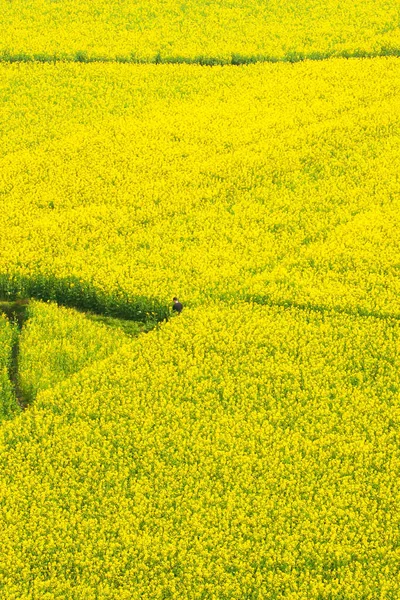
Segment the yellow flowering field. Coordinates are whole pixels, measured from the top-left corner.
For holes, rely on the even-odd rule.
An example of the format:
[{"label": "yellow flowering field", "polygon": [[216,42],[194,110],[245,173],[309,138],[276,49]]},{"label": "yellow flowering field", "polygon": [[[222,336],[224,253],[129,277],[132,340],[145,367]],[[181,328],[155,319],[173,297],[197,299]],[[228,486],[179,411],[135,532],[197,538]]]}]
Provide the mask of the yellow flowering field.
[{"label": "yellow flowering field", "polygon": [[239,0],[167,0],[163,1],[103,0],[62,0],[0,0],[0,52],[5,60],[29,60],[50,61],[54,59],[84,60],[155,61],[201,61],[205,63],[226,63],[257,60],[295,60],[304,56],[319,58],[334,55],[356,55],[400,52],[400,43],[398,3],[394,0],[271,0],[267,2]]},{"label": "yellow flowering field", "polygon": [[63,380],[92,362],[103,359],[126,343],[129,339],[121,330],[112,328],[100,323],[92,322],[83,314],[75,310],[57,306],[53,303],[31,302],[28,309],[27,320],[19,339],[19,371],[21,391],[26,399],[33,400],[39,391],[53,387]]},{"label": "yellow flowering field", "polygon": [[1,211],[0,287],[3,294],[25,289],[26,295],[85,303],[87,307],[108,304],[108,311],[165,316],[172,296],[179,293],[192,306],[210,298],[253,298],[265,303],[287,302],[397,315],[399,284],[398,273],[399,155],[399,63],[394,57],[370,60],[342,59],[320,62],[209,68],[191,65],[119,65],[113,64],[3,65],[1,78],[3,143],[0,168]]},{"label": "yellow flowering field", "polygon": [[19,418],[1,427],[0,496],[2,508],[0,585],[5,598],[130,598],[347,598],[398,598],[399,525],[400,499],[397,475],[400,464],[399,444],[400,326],[397,320],[322,313],[316,311],[238,303],[234,308],[219,303],[187,310],[156,330],[129,342],[113,356],[89,366],[51,390],[40,392],[34,405]]},{"label": "yellow flowering field", "polygon": [[[396,600],[400,595],[398,577],[400,552],[399,435],[400,413],[400,251],[400,114],[399,11],[396,2],[349,1],[247,2],[236,0],[149,3],[0,0],[0,599],[13,600],[187,600]],[[176,294],[185,304],[182,315],[172,315],[171,300]]]}]

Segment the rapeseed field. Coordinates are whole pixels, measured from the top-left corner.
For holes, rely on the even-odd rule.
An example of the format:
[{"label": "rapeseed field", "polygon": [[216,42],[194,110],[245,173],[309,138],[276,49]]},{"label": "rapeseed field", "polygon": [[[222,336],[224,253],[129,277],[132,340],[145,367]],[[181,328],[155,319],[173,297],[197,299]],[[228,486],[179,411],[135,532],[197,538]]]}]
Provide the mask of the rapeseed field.
[{"label": "rapeseed field", "polygon": [[321,58],[332,56],[372,56],[399,52],[399,4],[394,0],[293,0],[264,2],[257,0],[174,0],[139,2],[128,0],[84,0],[78,3],[74,0],[1,0],[2,17],[0,24],[0,59],[20,61],[35,60],[46,62],[62,59],[80,62],[114,60],[121,62],[201,62],[205,64],[234,64],[259,60],[298,60],[304,57]]},{"label": "rapeseed field", "polygon": [[128,343],[114,355],[92,365],[53,389],[40,393],[32,407],[19,418],[2,426],[1,493],[6,508],[1,534],[3,585],[9,597],[122,598],[242,598],[397,597],[399,501],[397,474],[400,459],[398,441],[400,370],[397,358],[400,338],[399,321],[269,307],[245,303],[230,307],[222,303],[187,310],[157,330]]},{"label": "rapeseed field", "polygon": [[[396,2],[233,2],[89,3],[12,0],[1,4],[0,33],[0,598],[7,600],[232,599],[351,600],[398,599],[400,422],[400,241],[400,108],[399,16]],[[176,294],[185,306],[181,315],[172,315],[171,300]]]},{"label": "rapeseed field", "polygon": [[212,68],[189,65],[7,65],[1,66],[5,140],[0,172],[2,196],[0,268],[3,292],[36,282],[36,294],[48,295],[57,283],[79,296],[101,295],[101,303],[138,303],[138,311],[161,313],[176,291],[192,305],[209,299],[257,297],[261,302],[291,302],[391,314],[397,314],[399,286],[398,273],[399,155],[399,61],[393,57],[370,60],[346,60]]}]

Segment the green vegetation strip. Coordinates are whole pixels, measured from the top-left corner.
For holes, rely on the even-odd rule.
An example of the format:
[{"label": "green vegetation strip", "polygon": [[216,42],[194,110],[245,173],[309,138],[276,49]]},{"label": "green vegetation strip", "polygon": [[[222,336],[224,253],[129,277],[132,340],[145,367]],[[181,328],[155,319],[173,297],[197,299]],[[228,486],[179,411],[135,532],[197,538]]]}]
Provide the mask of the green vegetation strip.
[{"label": "green vegetation strip", "polygon": [[204,56],[162,56],[160,52],[149,58],[140,58],[133,54],[111,57],[92,55],[85,51],[79,51],[74,54],[55,54],[41,53],[29,54],[24,52],[12,53],[6,52],[0,53],[0,63],[71,63],[75,62],[82,63],[118,63],[143,64],[190,64],[206,66],[218,66],[231,65],[236,66],[259,63],[298,63],[306,60],[319,61],[335,58],[368,58],[391,57],[400,57],[400,48],[383,47],[379,50],[371,51],[360,49],[350,51],[312,52],[308,53],[289,51],[282,57],[267,55],[244,55],[235,53],[227,58]]}]

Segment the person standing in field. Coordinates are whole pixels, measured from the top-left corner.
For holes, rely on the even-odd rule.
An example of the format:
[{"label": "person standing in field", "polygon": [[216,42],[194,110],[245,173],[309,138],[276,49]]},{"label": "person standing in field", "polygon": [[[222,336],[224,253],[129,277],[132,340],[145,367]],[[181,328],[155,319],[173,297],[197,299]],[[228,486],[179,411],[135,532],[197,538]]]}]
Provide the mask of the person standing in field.
[{"label": "person standing in field", "polygon": [[183,305],[182,304],[178,299],[179,298],[175,297],[173,299],[173,305],[172,310],[178,313],[179,314],[181,313],[183,309]]}]

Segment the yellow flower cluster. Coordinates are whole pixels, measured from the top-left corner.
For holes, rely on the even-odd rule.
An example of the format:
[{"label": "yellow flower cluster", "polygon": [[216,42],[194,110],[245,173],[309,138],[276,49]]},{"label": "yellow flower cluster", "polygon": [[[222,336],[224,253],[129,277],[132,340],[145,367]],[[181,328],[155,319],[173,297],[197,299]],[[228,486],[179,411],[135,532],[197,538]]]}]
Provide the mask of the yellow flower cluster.
[{"label": "yellow flower cluster", "polygon": [[15,328],[5,316],[0,313],[0,420],[14,416],[17,411],[17,405],[14,397],[12,384],[9,377],[11,361],[12,361],[12,349],[16,333]]},{"label": "yellow flower cluster", "polygon": [[100,323],[92,322],[83,314],[78,311],[40,302],[30,302],[26,321],[19,339],[19,347],[18,370],[20,388],[26,400],[32,400],[39,391],[52,387],[94,361],[103,359],[117,350],[130,339],[121,330],[108,327]]},{"label": "yellow flower cluster", "polygon": [[35,58],[39,60],[51,60],[55,57],[74,60],[101,59],[134,60],[140,61],[185,60],[220,61],[233,62],[258,58],[291,59],[301,56],[320,57],[328,55],[390,52],[399,48],[398,5],[397,0],[271,0],[267,2],[240,0],[216,0],[209,2],[202,0],[151,0],[145,1],[123,0],[64,0],[60,2],[52,0],[14,0],[1,3],[0,49],[5,59]]},{"label": "yellow flower cluster", "polygon": [[92,295],[113,299],[116,305],[142,300],[142,311],[153,310],[152,301],[167,307],[175,294],[193,306],[209,298],[253,298],[269,303],[287,302],[340,308],[355,312],[398,314],[398,274],[399,180],[400,63],[394,58],[367,60],[339,59],[322,62],[206,68],[192,65],[2,65],[0,82],[4,111],[4,141],[0,150],[0,186],[3,210],[0,214],[0,276],[2,293],[26,286],[31,295],[57,299],[48,289],[63,285],[59,295],[73,295],[90,306]]},{"label": "yellow flower cluster", "polygon": [[233,308],[221,303],[187,310],[155,330],[128,343],[115,355],[86,368],[54,389],[39,393],[36,403],[13,423],[5,423],[0,432],[0,501],[3,508],[0,531],[0,583],[5,598],[149,599],[158,598],[301,598],[397,598],[400,592],[398,577],[400,500],[397,478],[400,462],[398,446],[400,371],[399,361],[400,325],[397,320],[357,317],[239,303]]}]

